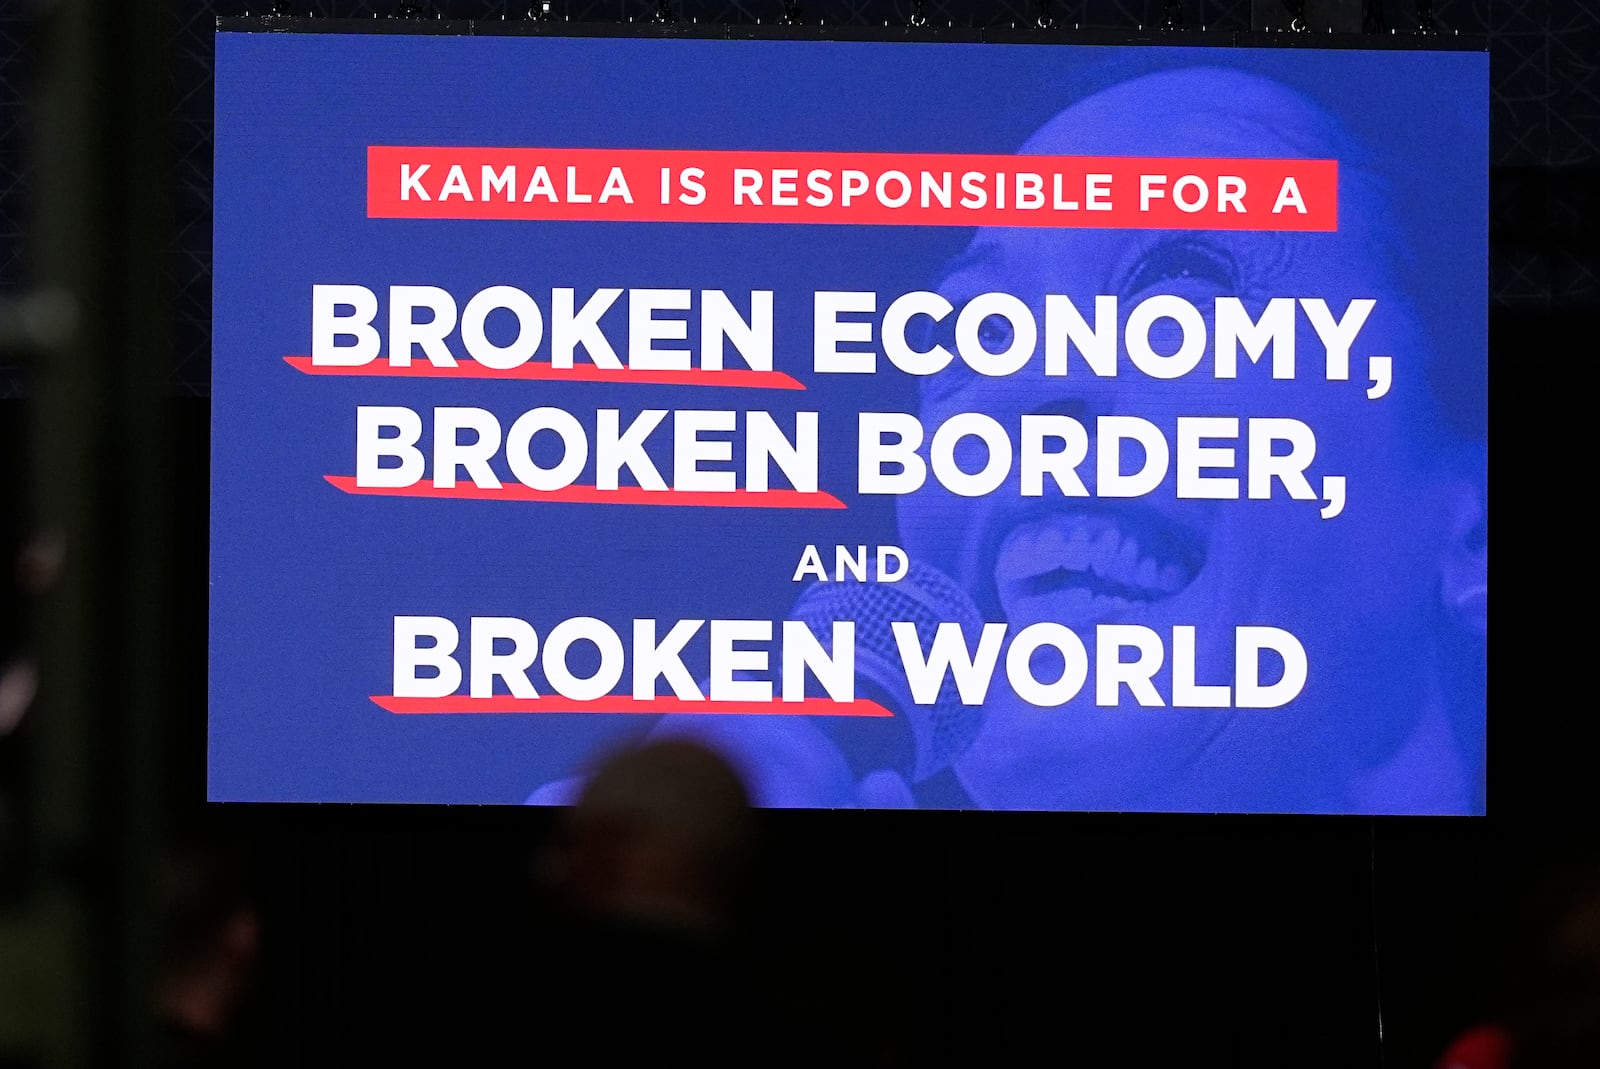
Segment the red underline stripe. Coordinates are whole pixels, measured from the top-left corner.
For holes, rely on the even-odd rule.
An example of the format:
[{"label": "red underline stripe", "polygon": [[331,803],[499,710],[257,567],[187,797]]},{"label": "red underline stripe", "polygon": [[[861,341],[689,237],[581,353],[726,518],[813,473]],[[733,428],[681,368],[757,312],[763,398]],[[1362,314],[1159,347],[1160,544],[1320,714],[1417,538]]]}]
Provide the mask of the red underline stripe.
[{"label": "red underline stripe", "polygon": [[684,714],[891,717],[893,713],[877,702],[861,698],[846,702],[823,698],[807,698],[794,702],[777,700],[766,703],[735,702],[658,697],[642,700],[623,695],[579,702],[556,695],[525,699],[503,696],[480,698],[457,696],[441,698],[422,698],[375,695],[370,700],[390,713],[406,715],[461,714],[529,714],[572,713],[642,715]]},{"label": "red underline stripe", "polygon": [[690,507],[822,509],[845,509],[847,505],[829,493],[778,489],[763,491],[739,489],[725,492],[703,491],[651,490],[635,487],[620,487],[615,490],[604,490],[588,485],[573,485],[550,491],[536,490],[519,483],[507,483],[498,488],[482,487],[468,483],[451,488],[435,487],[430,479],[403,487],[358,487],[354,476],[328,474],[323,477],[333,486],[347,493],[361,495],[535,502],[555,502],[616,505],[660,505]]},{"label": "red underline stripe", "polygon": [[394,366],[381,357],[361,366],[333,366],[313,364],[310,356],[291,356],[283,358],[289,365],[306,374],[317,376],[529,380],[553,382],[561,381],[804,390],[805,385],[784,372],[741,369],[708,370],[704,369],[675,370],[613,369],[584,364],[558,370],[545,362],[529,362],[512,369],[493,369],[471,360],[463,360],[453,367],[439,367],[426,360],[414,362],[408,366]]}]

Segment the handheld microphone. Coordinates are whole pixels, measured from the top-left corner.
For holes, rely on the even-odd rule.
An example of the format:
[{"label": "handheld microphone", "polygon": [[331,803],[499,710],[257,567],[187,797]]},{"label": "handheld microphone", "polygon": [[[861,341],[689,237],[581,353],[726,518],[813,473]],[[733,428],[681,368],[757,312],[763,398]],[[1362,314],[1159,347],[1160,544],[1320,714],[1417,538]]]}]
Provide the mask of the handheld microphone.
[{"label": "handheld microphone", "polygon": [[899,621],[913,624],[922,650],[929,650],[939,623],[956,622],[971,646],[983,627],[983,618],[970,596],[943,572],[923,562],[911,560],[902,576],[895,579],[832,579],[815,581],[800,594],[789,617],[804,622],[822,645],[831,649],[833,624],[838,621],[855,622],[855,667],[859,697],[874,697],[894,714],[893,718],[829,718],[825,727],[860,774],[889,767],[906,775],[911,783],[920,783],[948,766],[974,740],[982,724],[983,707],[964,705],[951,675],[946,673],[933,705],[919,705],[913,700],[891,625]]}]

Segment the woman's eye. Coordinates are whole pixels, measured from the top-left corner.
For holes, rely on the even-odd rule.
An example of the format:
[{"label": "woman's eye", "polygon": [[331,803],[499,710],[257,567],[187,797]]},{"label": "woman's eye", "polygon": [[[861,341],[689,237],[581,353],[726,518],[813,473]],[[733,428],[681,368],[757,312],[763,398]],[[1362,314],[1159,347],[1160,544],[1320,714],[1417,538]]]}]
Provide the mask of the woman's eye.
[{"label": "woman's eye", "polygon": [[[937,321],[928,316],[917,316],[907,328],[908,340],[918,352],[929,352],[936,346],[941,346],[951,354],[958,354],[955,326],[963,300],[952,300],[953,309],[950,314]],[[959,355],[953,355],[953,359],[942,371],[922,379],[920,387],[928,400],[942,400],[954,396],[971,383],[975,375]],[[1004,347],[989,339],[981,329],[998,317],[992,317],[980,327],[980,340],[992,351],[1001,351]]]},{"label": "woman's eye", "polygon": [[1191,242],[1174,242],[1157,246],[1138,263],[1131,273],[1125,292],[1131,295],[1153,290],[1158,291],[1171,288],[1175,284],[1193,283],[1231,294],[1237,287],[1237,271],[1231,258],[1219,250]]},{"label": "woman's eye", "polygon": [[927,353],[937,346],[943,346],[951,352],[955,351],[954,333],[953,328],[954,314],[938,321],[929,316],[921,315],[914,317],[908,325],[906,332],[908,341],[917,352]]},{"label": "woman's eye", "polygon": [[1013,338],[1013,329],[1009,320],[1000,315],[992,315],[985,318],[979,325],[977,332],[978,341],[986,351],[992,354],[1002,353],[1008,350]]}]

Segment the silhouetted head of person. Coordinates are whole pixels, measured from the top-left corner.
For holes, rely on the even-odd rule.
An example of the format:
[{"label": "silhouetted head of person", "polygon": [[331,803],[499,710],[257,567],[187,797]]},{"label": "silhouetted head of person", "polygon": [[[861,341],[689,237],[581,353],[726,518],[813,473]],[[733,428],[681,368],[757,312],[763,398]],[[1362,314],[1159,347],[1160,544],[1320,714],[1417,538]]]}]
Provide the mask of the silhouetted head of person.
[{"label": "silhouetted head of person", "polygon": [[746,886],[755,841],[751,800],[745,782],[719,752],[687,739],[665,739],[627,748],[611,755],[586,782],[575,804],[566,812],[558,847],[557,885],[567,905],[588,916],[716,931],[728,925]]}]

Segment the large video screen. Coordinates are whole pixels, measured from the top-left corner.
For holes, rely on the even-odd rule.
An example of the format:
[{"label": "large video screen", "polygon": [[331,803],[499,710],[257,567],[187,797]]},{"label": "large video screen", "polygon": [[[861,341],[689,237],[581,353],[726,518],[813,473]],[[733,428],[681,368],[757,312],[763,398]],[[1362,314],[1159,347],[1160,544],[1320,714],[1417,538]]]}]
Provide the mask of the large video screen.
[{"label": "large video screen", "polygon": [[221,32],[217,37],[208,796],[215,801],[568,804],[602,758],[640,740],[689,736],[729,757],[762,807],[1472,815],[1485,812],[1487,61],[1485,53],[879,41]]}]

